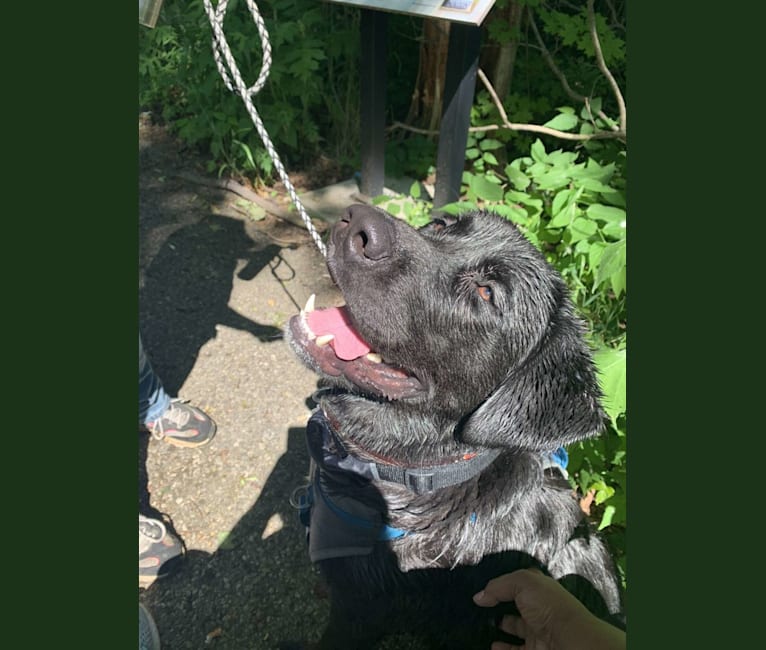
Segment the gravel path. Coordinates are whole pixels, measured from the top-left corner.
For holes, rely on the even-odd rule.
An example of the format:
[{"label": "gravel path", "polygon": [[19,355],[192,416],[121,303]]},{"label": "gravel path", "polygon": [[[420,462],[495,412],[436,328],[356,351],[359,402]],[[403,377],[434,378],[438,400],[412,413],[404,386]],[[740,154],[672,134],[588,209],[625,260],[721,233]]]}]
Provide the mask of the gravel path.
[{"label": "gravel path", "polygon": [[163,650],[187,648],[270,649],[281,639],[317,638],[327,616],[328,605],[307,556],[303,532],[288,498],[295,487],[304,483],[308,462],[303,436],[317,379],[297,361],[280,335],[286,320],[315,292],[318,305],[334,304],[339,298],[325,270],[323,260],[304,231],[270,218],[257,221],[244,215],[240,197],[179,179],[181,172],[204,173],[194,160],[145,118],[139,124],[140,205],[139,296],[140,323],[146,351],[169,392],[205,409],[217,421],[218,433],[210,445],[199,449],[180,449],[141,435],[139,449],[139,509],[148,515],[163,516],[187,546],[188,560],[179,572],[139,592],[139,599],[150,608],[159,629]]},{"label": "gravel path", "polygon": [[[187,561],[178,572],[139,592],[139,598],[150,610],[158,626],[163,649],[272,650],[285,640],[317,640],[326,622],[330,607],[317,573],[309,562],[303,529],[288,499],[296,487],[305,484],[309,460],[304,439],[306,422],[314,406],[309,398],[317,387],[315,375],[299,363],[280,334],[287,320],[315,293],[317,307],[343,303],[329,277],[322,258],[305,229],[272,217],[253,219],[241,197],[188,179],[212,174],[144,115],[139,121],[139,315],[145,349],[170,394],[177,395],[206,410],[217,421],[218,433],[207,447],[185,450],[140,435],[139,449],[139,511],[163,518],[187,546]],[[411,639],[399,637],[384,641],[378,650],[416,650],[421,647]],[[297,190],[305,177],[290,176]],[[329,225],[316,220],[320,232]]]}]

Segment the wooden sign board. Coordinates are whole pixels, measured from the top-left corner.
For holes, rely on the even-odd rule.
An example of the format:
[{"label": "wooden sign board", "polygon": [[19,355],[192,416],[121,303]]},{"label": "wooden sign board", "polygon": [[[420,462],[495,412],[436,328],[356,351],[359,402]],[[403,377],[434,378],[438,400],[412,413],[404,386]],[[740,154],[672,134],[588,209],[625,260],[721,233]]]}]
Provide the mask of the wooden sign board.
[{"label": "wooden sign board", "polygon": [[494,4],[496,0],[327,0],[333,2],[374,10],[405,14],[429,18],[437,18],[457,22],[480,25]]}]

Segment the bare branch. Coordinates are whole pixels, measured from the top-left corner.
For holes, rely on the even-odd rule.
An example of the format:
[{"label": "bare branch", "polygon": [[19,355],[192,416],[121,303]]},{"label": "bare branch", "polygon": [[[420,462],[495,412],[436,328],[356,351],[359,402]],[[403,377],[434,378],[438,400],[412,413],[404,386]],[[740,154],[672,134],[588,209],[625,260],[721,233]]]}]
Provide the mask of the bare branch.
[{"label": "bare branch", "polygon": [[479,67],[477,74],[489,93],[497,109],[504,124],[510,124],[507,114],[494,88],[483,70]]},{"label": "bare branch", "polygon": [[[584,103],[588,109],[588,113],[592,115],[589,98],[580,94],[575,92],[569,85],[566,77],[556,64],[552,56],[546,46],[540,34],[534,19],[533,13],[529,10],[529,21],[532,27],[542,55],[544,59],[554,74],[560,81],[565,92],[573,101]],[[604,112],[600,110],[596,115],[609,125],[610,121]],[[611,130],[618,131],[619,127],[613,125]]]},{"label": "bare branch", "polygon": [[559,131],[551,128],[538,125],[530,124],[505,123],[501,125],[487,125],[469,128],[470,132],[481,132],[506,128],[517,131],[530,131],[552,136],[560,139],[576,141],[585,141],[601,139],[616,139],[625,140],[626,134],[621,131],[600,131],[593,134],[577,134]]},{"label": "bare branch", "polygon": [[[591,134],[574,134],[555,130],[547,127],[531,124],[519,124],[507,122],[502,124],[497,124],[477,126],[469,128],[469,132],[473,133],[478,132],[486,132],[506,128],[518,131],[526,131],[535,132],[563,139],[578,141],[583,141],[601,139],[624,139],[625,135],[622,131],[610,132],[604,131]],[[411,126],[402,122],[396,121],[386,128],[389,131],[399,129],[427,136],[438,136],[440,132],[437,130],[429,130]]]},{"label": "bare branch", "polygon": [[557,66],[550,53],[544,43],[535,22],[533,12],[528,11],[529,21],[534,33],[544,59],[554,74],[560,81],[564,90],[569,97],[575,101],[580,102],[585,102],[586,98],[578,93],[571,89],[565,76]]},{"label": "bare branch", "polygon": [[620,30],[625,31],[625,25],[620,22],[618,18],[617,13],[613,4],[610,0],[605,0],[608,7],[610,11],[612,20],[613,26],[619,28]]},{"label": "bare branch", "polygon": [[[491,83],[481,68],[476,72],[489,93],[502,119],[502,124],[485,125],[470,128],[468,132],[483,132],[505,128],[516,131],[525,131],[539,133],[570,141],[587,141],[597,139],[625,139],[625,132],[620,130],[614,131],[600,131],[593,134],[574,134],[539,125],[532,124],[514,123],[510,122],[499,98]],[[421,129],[398,122],[394,122],[389,129],[398,128],[425,135],[438,135],[439,131]]]},{"label": "bare branch", "polygon": [[390,126],[386,127],[386,131],[392,131],[398,129],[400,129],[419,134],[429,136],[435,136],[439,135],[439,130],[431,130],[415,127],[398,121],[394,121]]},{"label": "bare branch", "polygon": [[589,26],[594,45],[597,63],[598,67],[607,79],[612,88],[614,94],[618,104],[620,116],[620,129],[626,133],[626,105],[618,84],[611,73],[606,66],[601,48],[596,26],[594,7],[594,0],[587,0],[587,5]]},{"label": "bare branch", "polygon": [[[609,83],[615,95],[618,104],[620,115],[619,125],[613,123],[601,110],[597,115],[611,127],[612,131],[597,131],[591,134],[578,134],[566,132],[540,125],[524,123],[511,123],[495,90],[483,70],[479,68],[477,73],[483,84],[489,93],[503,123],[471,127],[468,132],[484,132],[505,128],[516,131],[534,132],[570,141],[586,141],[598,139],[618,139],[626,141],[626,108],[624,99],[617,83],[605,64],[596,27],[594,8],[594,0],[588,0],[587,4],[589,27],[594,46],[598,67]],[[543,57],[555,75],[560,81],[567,95],[573,100],[584,104],[589,114],[593,117],[590,104],[590,98],[575,92],[569,85],[566,77],[556,65],[540,34],[531,11],[529,19]],[[394,122],[388,130],[402,129],[429,136],[437,136],[440,131],[416,128],[400,122]]]},{"label": "bare branch", "polygon": [[489,125],[478,127],[472,127],[470,131],[486,131],[501,128],[506,128],[517,131],[528,131],[540,133],[553,136],[561,139],[579,141],[586,141],[594,139],[603,139],[608,138],[625,139],[625,132],[620,130],[608,132],[606,131],[600,131],[593,134],[575,134],[562,131],[539,125],[514,123],[510,122],[500,100],[485,73],[479,68],[477,73],[482,82],[489,93],[503,121],[503,125]]}]

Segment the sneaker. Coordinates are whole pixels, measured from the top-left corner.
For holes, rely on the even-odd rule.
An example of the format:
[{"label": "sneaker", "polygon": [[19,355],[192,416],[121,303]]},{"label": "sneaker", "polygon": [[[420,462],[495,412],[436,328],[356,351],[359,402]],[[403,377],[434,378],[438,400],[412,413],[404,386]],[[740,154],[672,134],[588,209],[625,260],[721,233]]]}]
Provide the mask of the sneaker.
[{"label": "sneaker", "polygon": [[139,586],[148,587],[158,578],[164,577],[173,571],[174,567],[184,558],[184,549],[180,540],[168,532],[163,522],[139,514]]},{"label": "sneaker", "polygon": [[153,437],[181,447],[197,447],[209,443],[213,438],[217,428],[215,422],[205,413],[196,407],[190,405],[184,401],[173,399],[168,408],[159,419],[147,424],[146,427]]},{"label": "sneaker", "polygon": [[143,604],[139,603],[139,650],[160,650],[160,643],[159,634],[155,623],[149,611]]}]

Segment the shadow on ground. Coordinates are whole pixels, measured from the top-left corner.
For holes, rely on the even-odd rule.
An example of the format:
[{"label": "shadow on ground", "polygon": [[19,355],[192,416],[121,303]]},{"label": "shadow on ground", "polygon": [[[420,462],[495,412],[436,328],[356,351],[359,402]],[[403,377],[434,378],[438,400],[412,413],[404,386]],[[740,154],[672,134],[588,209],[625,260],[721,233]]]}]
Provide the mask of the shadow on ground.
[{"label": "shadow on ground", "polygon": [[216,336],[216,326],[220,325],[248,332],[261,341],[274,341],[282,337],[281,329],[273,326],[256,322],[240,314],[229,306],[234,276],[247,280],[252,279],[279,253],[280,247],[274,244],[258,245],[247,235],[242,221],[219,215],[209,215],[195,223],[181,228],[169,236],[145,273],[139,313],[141,328],[148,356],[170,395],[177,394],[196,362],[199,351],[206,342]]},{"label": "shadow on ground", "polygon": [[142,600],[149,606],[162,632],[162,644],[167,650],[206,647],[252,649],[276,648],[279,641],[301,637],[317,638],[327,615],[328,604],[322,593],[318,576],[308,562],[305,535],[296,511],[289,503],[289,496],[307,472],[308,462],[304,428],[290,428],[287,433],[288,447],[269,476],[256,503],[239,521],[217,551],[211,554],[198,551],[189,551],[186,563],[178,573],[156,582],[145,593]]},{"label": "shadow on ground", "polygon": [[[299,363],[282,338],[282,328],[312,292],[317,294],[317,305],[328,306],[339,298],[320,256],[305,231],[288,224],[237,216],[234,199],[220,191],[191,184],[180,172],[205,173],[203,168],[166,136],[146,123],[139,125],[139,322],[146,353],[171,395],[186,398],[209,413],[218,424],[218,433],[209,445],[196,449],[179,449],[141,434],[138,458],[139,512],[163,519],[187,546],[187,561],[175,573],[138,592],[140,601],[148,606],[157,623],[163,649],[271,650],[286,639],[318,640],[330,610],[319,579],[309,561],[304,532],[289,497],[305,481],[309,465],[304,426],[310,414],[310,395],[316,387],[316,377]],[[386,647],[404,649],[409,645],[397,643]]]}]

